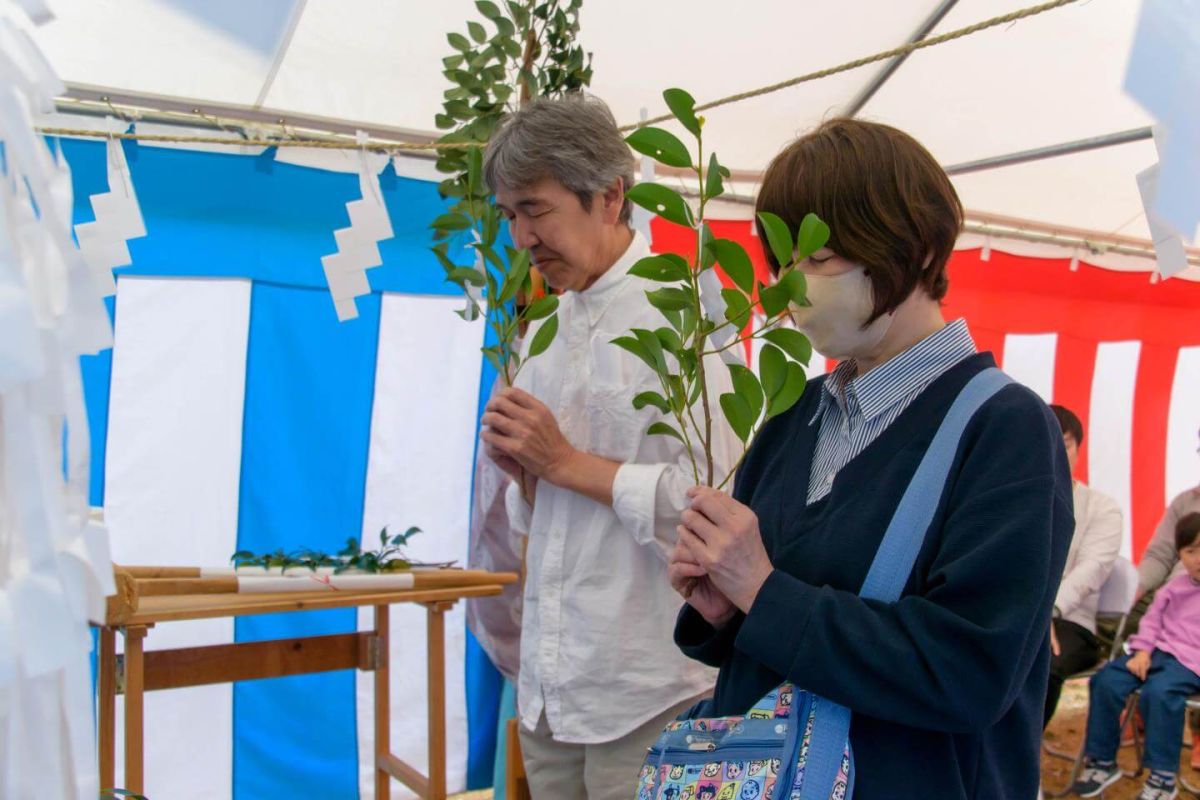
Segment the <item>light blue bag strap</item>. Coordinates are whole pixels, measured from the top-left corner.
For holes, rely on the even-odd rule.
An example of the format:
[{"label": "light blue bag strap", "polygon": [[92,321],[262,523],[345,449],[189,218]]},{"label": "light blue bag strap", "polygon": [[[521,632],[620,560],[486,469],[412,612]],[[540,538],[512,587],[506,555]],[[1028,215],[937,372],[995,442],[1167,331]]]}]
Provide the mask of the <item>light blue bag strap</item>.
[{"label": "light blue bag strap", "polygon": [[[1012,381],[1000,369],[988,368],[974,376],[961,391],[946,415],[904,494],[884,535],[860,592],[860,597],[892,603],[898,600],[911,572],[941,498],[948,474],[967,424],[984,403]],[[819,697],[799,800],[828,800],[840,769],[849,732],[851,711],[843,706]]]}]

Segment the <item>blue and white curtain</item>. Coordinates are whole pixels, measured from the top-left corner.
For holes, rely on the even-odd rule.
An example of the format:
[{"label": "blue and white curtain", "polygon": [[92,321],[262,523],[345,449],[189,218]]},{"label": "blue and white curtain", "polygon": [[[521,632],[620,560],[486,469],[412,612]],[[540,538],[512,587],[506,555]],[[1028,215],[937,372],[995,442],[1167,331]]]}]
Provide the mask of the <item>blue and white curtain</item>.
[{"label": "blue and white curtain", "polygon": [[[103,507],[117,564],[223,565],[237,548],[259,552],[307,547],[336,551],[354,536],[374,547],[381,527],[422,527],[410,550],[416,558],[464,561],[480,398],[493,380],[479,357],[485,327],[454,315],[464,302],[428,251],[427,223],[442,210],[434,183],[397,177],[389,165],[380,182],[397,236],[380,244],[384,265],[368,273],[374,293],[358,300],[359,318],[338,323],[319,258],[334,251],[333,230],[347,225],[345,202],[358,198],[358,176],[277,163],[272,152],[251,156],[126,145],[125,150],[149,235],[129,242],[133,264],[118,271],[114,349],[83,361],[93,447],[91,503]],[[348,671],[151,693],[146,698],[146,791],[153,800],[200,798],[353,798],[370,795],[373,777],[372,676]],[[461,603],[447,619],[447,664],[450,788],[489,784],[499,680],[465,630]],[[420,768],[426,763],[425,621],[423,608],[399,606],[392,613],[392,751]],[[345,632],[372,627],[371,614],[353,609],[162,624],[149,633],[148,649]],[[91,219],[88,195],[107,190],[104,143],[64,140],[61,145],[73,172],[76,223]],[[122,741],[118,706],[118,777]]]}]

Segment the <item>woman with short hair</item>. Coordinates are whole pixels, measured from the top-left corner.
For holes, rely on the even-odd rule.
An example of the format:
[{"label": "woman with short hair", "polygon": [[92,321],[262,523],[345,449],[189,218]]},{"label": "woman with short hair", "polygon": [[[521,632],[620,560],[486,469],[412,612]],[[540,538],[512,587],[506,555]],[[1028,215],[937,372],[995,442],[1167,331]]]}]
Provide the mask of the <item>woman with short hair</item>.
[{"label": "woman with short hair", "polygon": [[920,144],[894,127],[836,118],[789,145],[768,167],[758,199],[758,210],[777,214],[794,229],[810,211],[829,223],[829,244],[795,266],[806,274],[810,306],[793,309],[795,321],[820,353],[842,361],[832,373],[812,381],[794,408],[768,422],[739,471],[732,496],[703,487],[692,489],[668,570],[673,584],[688,600],[677,621],[675,640],[687,655],[721,669],[708,714],[738,715],[784,680],[850,708],[856,800],[1029,800],[1037,795],[1040,735],[1049,661],[1049,620],[1073,527],[1071,481],[1058,424],[1038,396],[1014,382],[982,405],[963,433],[930,526],[901,598],[891,605],[857,595],[893,513],[950,405],[968,380],[996,364],[990,353],[977,353],[964,320],[945,323],[939,302],[947,291],[946,265],[962,223],[962,207],[946,174]]}]

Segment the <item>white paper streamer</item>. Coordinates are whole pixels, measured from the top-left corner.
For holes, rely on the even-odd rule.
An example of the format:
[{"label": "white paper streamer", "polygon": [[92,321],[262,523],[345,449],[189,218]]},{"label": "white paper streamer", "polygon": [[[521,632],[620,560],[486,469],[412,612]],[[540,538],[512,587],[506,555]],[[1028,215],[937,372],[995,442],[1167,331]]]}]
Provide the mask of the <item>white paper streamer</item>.
[{"label": "white paper streamer", "polygon": [[[394,233],[379,184],[374,161],[362,150],[359,175],[361,198],[346,204],[351,227],[334,230],[336,252],[321,259],[327,281],[339,321],[344,321],[358,317],[355,298],[369,294],[371,290],[365,273],[366,269],[382,265],[382,259],[378,249],[378,242],[392,237]],[[368,136],[360,130],[356,135],[360,144],[365,144]]]},{"label": "white paper streamer", "polygon": [[1169,277],[1183,271],[1188,266],[1187,255],[1183,239],[1155,210],[1155,201],[1157,197],[1161,164],[1156,164],[1136,175],[1136,179],[1146,218],[1151,234],[1159,273],[1164,277]]},{"label": "white paper streamer", "polygon": [[[1144,0],[1128,64],[1124,88],[1156,121],[1155,140],[1162,170],[1154,176],[1153,201],[1147,204],[1147,218],[1153,213],[1160,228],[1166,228],[1190,242],[1194,242],[1200,223],[1200,103],[1200,7],[1200,0]],[[1151,226],[1157,249],[1158,235],[1153,232],[1153,220]],[[1174,273],[1163,271],[1164,277]]]},{"label": "white paper streamer", "polygon": [[[145,233],[121,148],[109,144],[109,193],[93,199],[98,219],[80,237],[111,265],[91,271],[71,237],[71,189],[69,169],[35,131],[31,111],[49,109],[64,87],[24,29],[31,23],[51,18],[45,3],[25,0],[20,5],[0,4],[0,139],[4,145],[6,172],[0,186],[0,797],[96,798],[99,791],[93,731],[88,619],[103,616],[103,597],[114,589],[106,530],[88,519],[87,496],[89,459],[88,430],[78,356],[110,346],[112,334],[97,278],[112,284],[111,266],[127,255],[123,239]],[[63,476],[63,427],[67,429],[66,481]]]},{"label": "white paper streamer", "polygon": [[[112,273],[113,268],[129,265],[132,261],[126,240],[146,236],[146,231],[122,146],[118,140],[109,138],[106,148],[109,191],[90,197],[95,220],[75,226],[75,234],[88,267],[106,295],[115,294],[116,286]],[[118,124],[110,120],[110,127],[119,128]]]},{"label": "white paper streamer", "polygon": [[[721,296],[722,284],[714,269],[702,271],[699,277],[700,299],[706,316],[717,325],[725,324],[725,303]],[[733,327],[729,326],[710,334],[709,340],[715,349],[719,349],[721,358],[724,364],[745,366],[744,348],[736,345],[723,350],[741,332]]]}]

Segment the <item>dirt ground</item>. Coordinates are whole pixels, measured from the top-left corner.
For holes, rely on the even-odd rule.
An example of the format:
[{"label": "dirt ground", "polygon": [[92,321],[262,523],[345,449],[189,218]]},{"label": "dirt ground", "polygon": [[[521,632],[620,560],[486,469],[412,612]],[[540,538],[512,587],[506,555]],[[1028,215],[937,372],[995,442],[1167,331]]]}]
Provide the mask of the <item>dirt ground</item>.
[{"label": "dirt ground", "polygon": [[[1057,712],[1047,731],[1046,741],[1059,748],[1075,753],[1082,744],[1086,719],[1087,693],[1085,684],[1069,684],[1065,687]],[[1058,791],[1064,786],[1070,772],[1071,762],[1047,757],[1043,751],[1042,774],[1043,787],[1049,790]],[[1123,779],[1104,794],[1105,800],[1133,800],[1140,790],[1145,774],[1135,779]],[[1190,749],[1181,753],[1181,768],[1191,784],[1200,784],[1200,774],[1188,767]],[[1119,756],[1119,762],[1125,769],[1133,769],[1135,762],[1133,747],[1123,747]],[[1187,798],[1187,794],[1181,791],[1180,798]],[[1190,746],[1190,737],[1184,742]]]}]

